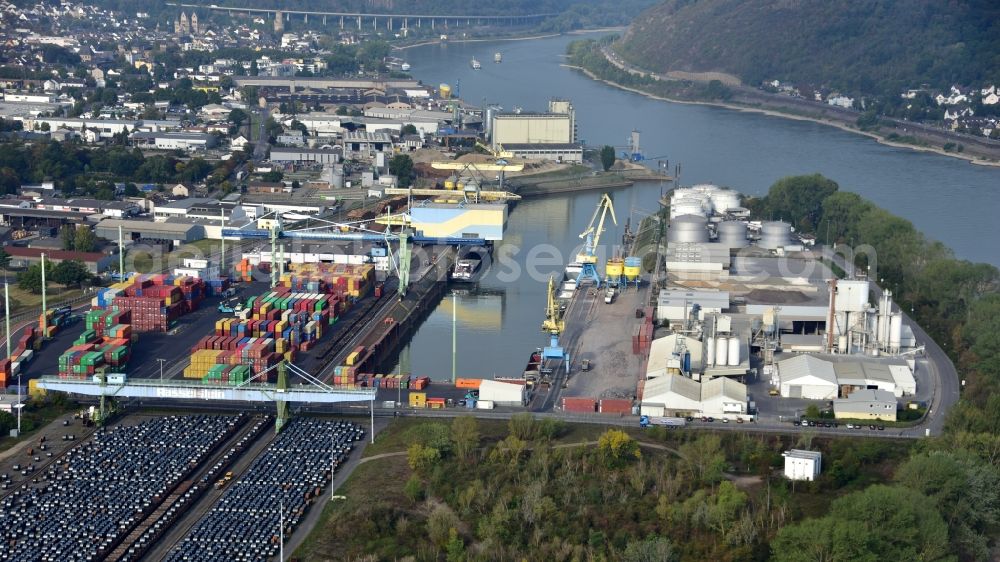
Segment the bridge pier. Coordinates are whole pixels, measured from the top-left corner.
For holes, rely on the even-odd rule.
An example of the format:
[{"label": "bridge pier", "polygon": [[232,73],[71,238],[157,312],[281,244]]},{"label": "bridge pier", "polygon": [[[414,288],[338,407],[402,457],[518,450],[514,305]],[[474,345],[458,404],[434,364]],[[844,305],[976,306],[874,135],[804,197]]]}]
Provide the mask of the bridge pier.
[{"label": "bridge pier", "polygon": [[308,14],[304,14],[304,23],[308,23]]},{"label": "bridge pier", "polygon": [[362,28],[362,20],[361,16],[358,16],[358,30],[360,31]]},{"label": "bridge pier", "polygon": [[322,22],[324,27],[326,27],[327,23],[327,17],[325,14],[323,17],[323,22]]},{"label": "bridge pier", "polygon": [[393,29],[393,21],[392,17],[389,17],[388,20],[388,24],[387,29],[391,32]]}]

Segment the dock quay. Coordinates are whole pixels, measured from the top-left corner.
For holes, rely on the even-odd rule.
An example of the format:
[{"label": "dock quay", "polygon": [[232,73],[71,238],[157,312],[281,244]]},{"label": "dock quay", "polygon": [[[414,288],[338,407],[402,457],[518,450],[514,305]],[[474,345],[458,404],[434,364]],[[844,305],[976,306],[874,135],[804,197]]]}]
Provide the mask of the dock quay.
[{"label": "dock quay", "polygon": [[338,348],[335,354],[327,358],[327,362],[317,374],[319,379],[328,382],[333,376],[335,366],[344,365],[347,356],[360,346],[364,348],[353,364],[358,372],[373,372],[393,359],[392,354],[400,349],[416,330],[421,320],[427,316],[447,290],[449,268],[456,256],[455,248],[450,246],[435,246],[432,263],[417,265],[418,271],[413,272],[414,278],[404,298],[399,299],[396,293],[383,293],[382,297],[371,303],[368,312],[360,317],[350,329],[340,332],[346,336],[330,343],[330,350]]}]

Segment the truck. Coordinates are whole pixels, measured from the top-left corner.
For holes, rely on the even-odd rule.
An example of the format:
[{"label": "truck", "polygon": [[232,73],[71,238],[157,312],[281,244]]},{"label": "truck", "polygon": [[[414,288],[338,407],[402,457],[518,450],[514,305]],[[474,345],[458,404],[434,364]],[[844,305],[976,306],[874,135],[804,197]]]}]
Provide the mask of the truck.
[{"label": "truck", "polygon": [[613,286],[609,286],[606,291],[604,300],[605,304],[610,304],[613,302],[615,295],[615,290]]},{"label": "truck", "polygon": [[221,313],[240,313],[243,309],[243,304],[237,299],[232,299],[230,300],[221,302],[218,306],[218,311]]},{"label": "truck", "polygon": [[653,425],[675,428],[678,428],[686,426],[686,422],[685,418],[641,415],[639,422],[641,428],[646,428]]}]

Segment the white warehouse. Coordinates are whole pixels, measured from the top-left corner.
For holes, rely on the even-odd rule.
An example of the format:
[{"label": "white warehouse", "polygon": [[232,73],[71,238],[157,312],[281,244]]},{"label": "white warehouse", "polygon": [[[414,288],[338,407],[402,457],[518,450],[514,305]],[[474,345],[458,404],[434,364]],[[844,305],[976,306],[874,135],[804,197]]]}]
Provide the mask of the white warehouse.
[{"label": "white warehouse", "polygon": [[832,364],[828,362],[809,355],[803,355],[778,362],[776,366],[780,387],[780,394],[785,397],[800,398],[819,400],[831,400],[837,398],[838,394],[837,377]]}]

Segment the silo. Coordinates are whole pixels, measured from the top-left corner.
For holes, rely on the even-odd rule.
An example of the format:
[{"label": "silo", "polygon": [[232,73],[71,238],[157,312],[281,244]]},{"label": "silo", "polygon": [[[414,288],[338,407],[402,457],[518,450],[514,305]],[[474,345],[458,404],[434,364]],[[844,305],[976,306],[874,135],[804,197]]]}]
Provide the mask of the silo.
[{"label": "silo", "polygon": [[898,351],[901,345],[902,327],[902,317],[901,313],[897,313],[891,316],[890,324],[889,345],[890,349]]},{"label": "silo", "polygon": [[709,239],[707,227],[707,220],[704,216],[690,215],[682,215],[671,220],[668,232],[668,242],[695,243],[707,243]]},{"label": "silo", "polygon": [[345,183],[343,165],[338,165],[333,168],[332,179],[331,185],[335,188],[339,189],[344,187]]},{"label": "silo", "polygon": [[718,236],[718,242],[728,248],[742,248],[748,246],[747,231],[747,223],[740,221],[726,221],[719,223],[717,228]]},{"label": "silo", "polygon": [[740,338],[736,337],[731,337],[728,342],[728,366],[739,366],[741,361],[741,345]]},{"label": "silo", "polygon": [[439,85],[439,94],[441,99],[450,99],[452,91],[450,86],[444,82]]},{"label": "silo", "polygon": [[740,207],[740,195],[736,191],[729,189],[719,188],[709,193],[715,213],[722,214]]},{"label": "silo", "polygon": [[632,282],[639,278],[641,274],[642,259],[639,257],[631,256],[624,259],[624,274],[628,282]]},{"label": "silo", "polygon": [[848,335],[841,335],[838,339],[838,348],[839,352],[845,354],[849,352],[848,347]]},{"label": "silo", "polygon": [[705,201],[702,196],[695,194],[690,194],[679,197],[676,197],[671,200],[671,219],[679,216],[688,215],[695,215],[706,216],[709,214],[705,206]]},{"label": "silo", "polygon": [[836,312],[834,319],[835,324],[833,330],[835,336],[839,336],[847,333],[847,313],[843,312]]},{"label": "silo", "polygon": [[759,243],[759,247],[767,249],[776,249],[790,244],[791,240],[791,228],[790,224],[783,221],[773,221],[763,223],[761,231],[761,237]]},{"label": "silo", "polygon": [[716,362],[715,361],[715,338],[709,337],[705,337],[706,349],[706,365],[714,366]]},{"label": "silo", "polygon": [[729,339],[726,337],[718,337],[716,343],[716,365],[721,366],[726,366],[728,363]]}]

